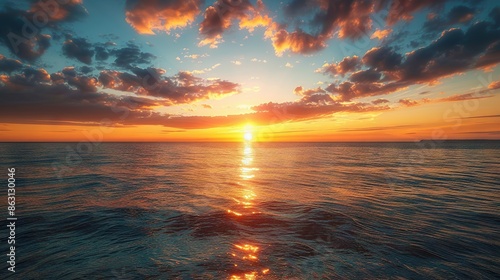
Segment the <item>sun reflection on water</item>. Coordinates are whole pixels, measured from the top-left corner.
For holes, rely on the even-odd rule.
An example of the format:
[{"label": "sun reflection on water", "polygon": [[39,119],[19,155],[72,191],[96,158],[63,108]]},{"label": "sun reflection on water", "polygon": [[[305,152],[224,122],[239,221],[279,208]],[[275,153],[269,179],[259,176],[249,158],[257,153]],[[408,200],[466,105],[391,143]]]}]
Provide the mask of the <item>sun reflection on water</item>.
[{"label": "sun reflection on water", "polygon": [[[244,180],[238,184],[241,188],[241,196],[232,198],[235,202],[234,208],[226,210],[230,217],[239,221],[244,221],[248,216],[262,213],[256,208],[254,200],[258,198],[251,180],[255,177],[255,172],[260,169],[252,166],[253,160],[253,150],[250,141],[246,141],[244,146],[239,177]],[[230,254],[235,261],[234,263],[237,273],[232,274],[229,279],[234,280],[244,279],[247,280],[259,279],[259,277],[267,274],[271,271],[261,263],[260,256],[260,246],[249,241],[233,244],[235,250]]]}]

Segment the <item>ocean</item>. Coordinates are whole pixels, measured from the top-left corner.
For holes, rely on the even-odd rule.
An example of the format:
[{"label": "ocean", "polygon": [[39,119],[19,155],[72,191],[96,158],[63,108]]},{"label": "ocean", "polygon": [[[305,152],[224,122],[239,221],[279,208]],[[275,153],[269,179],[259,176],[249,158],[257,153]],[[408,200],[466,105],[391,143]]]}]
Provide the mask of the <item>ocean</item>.
[{"label": "ocean", "polygon": [[2,226],[2,279],[483,279],[500,279],[500,141],[456,141],[437,143],[429,142],[413,143],[79,143],[0,143],[0,156],[4,179],[2,206],[3,220],[8,219],[7,204],[8,168],[15,168],[15,273],[8,271],[7,228]]}]

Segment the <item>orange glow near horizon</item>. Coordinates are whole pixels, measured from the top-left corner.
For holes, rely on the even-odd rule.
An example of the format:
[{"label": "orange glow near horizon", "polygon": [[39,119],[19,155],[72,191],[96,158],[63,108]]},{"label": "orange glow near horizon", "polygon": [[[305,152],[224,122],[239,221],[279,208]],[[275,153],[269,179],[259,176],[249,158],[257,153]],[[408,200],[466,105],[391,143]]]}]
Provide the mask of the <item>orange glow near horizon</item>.
[{"label": "orange glow near horizon", "polygon": [[[81,141],[96,142],[273,142],[310,142],[381,141],[418,141],[422,139],[434,139],[438,135],[442,135],[448,139],[500,139],[498,131],[499,119],[495,100],[491,102],[481,104],[481,114],[474,112],[466,112],[462,115],[453,111],[454,107],[449,104],[445,107],[435,104],[375,114],[338,114],[333,118],[328,118],[266,125],[242,124],[238,126],[221,127],[201,129],[189,129],[171,128],[155,125],[127,126],[118,126],[108,127],[85,125],[4,124],[0,125],[0,141],[5,142],[77,142]],[[500,101],[500,95],[493,98]]]}]

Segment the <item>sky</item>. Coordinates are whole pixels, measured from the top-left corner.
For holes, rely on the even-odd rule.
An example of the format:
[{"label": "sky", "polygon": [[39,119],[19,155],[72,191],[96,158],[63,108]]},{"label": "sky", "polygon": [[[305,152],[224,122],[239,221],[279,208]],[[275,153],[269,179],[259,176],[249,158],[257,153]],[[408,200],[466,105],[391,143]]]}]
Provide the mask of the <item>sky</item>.
[{"label": "sky", "polygon": [[500,139],[500,6],[497,1],[393,0],[370,1],[360,0],[295,0],[289,1],[251,0],[129,0],[125,1],[69,0],[1,1],[0,9],[0,141],[263,141],[405,141],[457,139]]}]

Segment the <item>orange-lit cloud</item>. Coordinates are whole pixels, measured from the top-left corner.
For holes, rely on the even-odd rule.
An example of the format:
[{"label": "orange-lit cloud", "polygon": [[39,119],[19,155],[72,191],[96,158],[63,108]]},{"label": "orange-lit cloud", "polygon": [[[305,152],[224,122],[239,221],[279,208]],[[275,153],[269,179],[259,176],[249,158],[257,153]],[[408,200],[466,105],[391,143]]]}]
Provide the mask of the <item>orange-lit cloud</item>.
[{"label": "orange-lit cloud", "polygon": [[136,0],[127,0],[126,5],[126,20],[139,34],[155,34],[155,31],[162,31],[168,33],[174,29],[186,27],[195,20],[196,16],[200,13],[200,6],[202,5],[202,1],[198,0],[174,0],[165,2],[160,0],[144,0],[140,1]]},{"label": "orange-lit cloud", "polygon": [[267,27],[272,23],[272,19],[267,14],[264,5],[261,0],[256,1],[258,5],[254,6],[247,0],[235,1],[223,0],[219,0],[205,10],[203,20],[200,24],[199,31],[203,38],[198,45],[203,46],[208,45],[212,48],[216,48],[219,43],[222,42],[222,34],[232,26],[233,21],[239,21],[239,29],[246,29],[250,32],[253,32],[256,27]]},{"label": "orange-lit cloud", "polygon": [[372,39],[377,38],[379,40],[385,39],[392,31],[393,30],[386,29],[382,29],[384,30],[377,29],[371,36],[370,38]]},{"label": "orange-lit cloud", "polygon": [[499,89],[500,87],[500,81],[493,81],[495,82],[491,82],[488,86],[489,89]]},{"label": "orange-lit cloud", "polygon": [[34,14],[43,15],[47,17],[50,22],[57,22],[62,21],[73,20],[78,19],[88,14],[87,10],[83,5],[83,0],[70,0],[68,1],[34,1],[28,13]]}]

